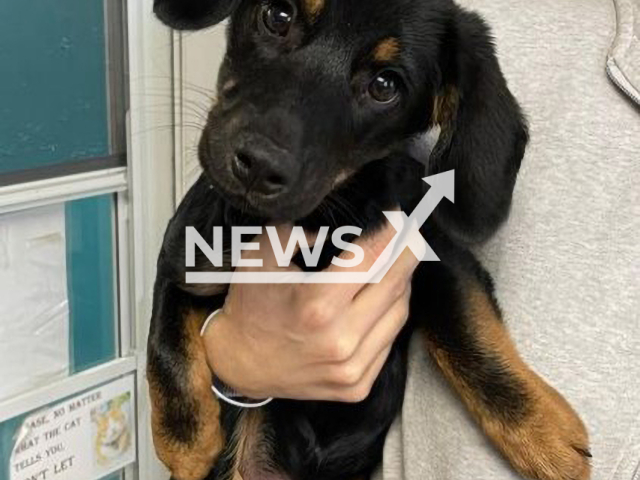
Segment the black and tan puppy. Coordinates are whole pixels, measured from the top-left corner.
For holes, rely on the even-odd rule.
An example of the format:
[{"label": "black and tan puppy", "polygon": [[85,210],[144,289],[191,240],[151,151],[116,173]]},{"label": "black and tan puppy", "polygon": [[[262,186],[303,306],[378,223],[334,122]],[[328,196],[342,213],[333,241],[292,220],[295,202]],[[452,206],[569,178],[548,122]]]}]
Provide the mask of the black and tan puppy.
[{"label": "black and tan puppy", "polygon": [[[583,480],[589,478],[588,441],[582,422],[563,398],[523,362],[506,332],[488,275],[468,249],[491,236],[508,215],[514,185],[527,142],[527,127],[501,73],[487,26],[477,15],[463,10],[447,0],[156,0],[156,15],[174,28],[199,29],[230,18],[227,55],[219,75],[219,100],[211,110],[198,153],[205,173],[189,192],[169,226],[160,256],[148,353],[148,373],[153,409],[154,440],[158,454],[178,480],[216,479],[271,480],[352,480],[368,478],[380,461],[385,434],[402,407],[407,367],[407,348],[410,335],[421,335],[425,348],[493,443],[523,476],[548,480]],[[210,390],[211,376],[198,332],[206,316],[224,303],[226,285],[197,286],[185,285],[184,228],[191,225],[211,241],[213,226],[259,225],[275,221],[293,221],[311,231],[322,226],[359,225],[370,233],[383,223],[382,210],[398,207],[410,213],[426,192],[421,177],[456,169],[456,203],[443,202],[421,229],[442,261],[420,265],[414,275],[410,319],[367,399],[355,404],[277,400],[259,411],[243,411],[218,402]],[[432,127],[440,127],[439,141],[428,158],[417,158],[416,143]],[[212,268],[199,258],[200,269]]]}]

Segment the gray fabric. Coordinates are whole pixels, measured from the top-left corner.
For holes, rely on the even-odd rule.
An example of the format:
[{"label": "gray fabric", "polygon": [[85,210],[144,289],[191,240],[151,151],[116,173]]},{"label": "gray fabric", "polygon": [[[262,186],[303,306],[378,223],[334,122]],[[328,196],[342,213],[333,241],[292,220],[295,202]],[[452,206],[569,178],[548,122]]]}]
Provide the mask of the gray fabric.
[{"label": "gray fabric", "polygon": [[[534,0],[462,0],[463,5],[481,12],[493,26],[504,73],[530,119],[532,138],[516,190],[511,220],[479,254],[496,280],[498,297],[516,343],[526,361],[564,394],[584,418],[591,435],[595,480],[640,480],[640,108],[623,95],[608,79],[604,69],[610,50],[627,70],[629,82],[638,72],[639,63],[630,63],[631,53],[611,50],[618,26],[630,24],[616,16],[612,0]],[[375,480],[497,480],[518,478],[483,436],[417,343],[413,342],[405,406],[387,439],[383,465]],[[635,36],[627,31],[637,46],[638,21],[636,16]],[[637,9],[636,0],[626,5]]]}]

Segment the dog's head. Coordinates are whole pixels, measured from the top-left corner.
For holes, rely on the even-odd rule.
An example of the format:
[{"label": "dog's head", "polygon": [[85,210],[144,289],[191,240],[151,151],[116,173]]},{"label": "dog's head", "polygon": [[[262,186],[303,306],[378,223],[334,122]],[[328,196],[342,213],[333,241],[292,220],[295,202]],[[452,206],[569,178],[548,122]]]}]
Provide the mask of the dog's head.
[{"label": "dog's head", "polygon": [[526,125],[502,75],[487,27],[477,15],[464,11],[448,0],[196,0],[155,0],[157,16],[174,28],[197,29],[213,25],[230,16],[227,54],[218,78],[219,98],[210,113],[200,146],[200,160],[211,181],[233,202],[271,219],[294,220],[311,213],[335,187],[368,163],[408,148],[411,141],[438,124],[441,128],[440,139],[430,159],[422,159],[429,175],[456,168],[456,205],[443,203],[435,212],[437,220],[458,238],[476,240],[488,237],[506,216],[527,139]]}]

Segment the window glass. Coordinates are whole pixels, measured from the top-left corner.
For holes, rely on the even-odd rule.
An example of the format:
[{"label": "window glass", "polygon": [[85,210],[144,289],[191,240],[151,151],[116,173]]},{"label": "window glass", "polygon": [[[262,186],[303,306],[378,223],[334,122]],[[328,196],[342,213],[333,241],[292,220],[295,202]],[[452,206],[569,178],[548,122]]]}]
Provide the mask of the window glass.
[{"label": "window glass", "polygon": [[117,309],[114,243],[114,199],[110,194],[71,202],[0,215],[0,378],[4,379],[0,386],[0,400],[8,398],[66,377],[115,358],[117,353]]},{"label": "window glass", "polygon": [[[0,1],[0,64],[2,68],[0,81],[0,174],[36,168],[76,162],[80,159],[110,156],[110,115],[116,113],[110,111],[109,89],[113,90],[108,63],[109,52],[105,14],[105,2],[98,0],[67,0],[63,3],[37,0]],[[107,4],[117,4],[116,0],[107,0]]]}]

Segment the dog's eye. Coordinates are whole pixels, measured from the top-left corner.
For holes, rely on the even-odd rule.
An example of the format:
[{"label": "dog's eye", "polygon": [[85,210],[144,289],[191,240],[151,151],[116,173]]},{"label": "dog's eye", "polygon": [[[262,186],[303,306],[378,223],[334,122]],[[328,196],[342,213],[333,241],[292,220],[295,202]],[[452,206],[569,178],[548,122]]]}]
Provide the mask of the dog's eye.
[{"label": "dog's eye", "polygon": [[398,74],[392,71],[385,71],[376,75],[369,86],[369,95],[376,101],[380,103],[392,103],[399,95],[401,81]]},{"label": "dog's eye", "polygon": [[285,37],[288,33],[291,27],[293,20],[294,12],[292,8],[288,3],[284,2],[273,1],[263,5],[261,15],[263,24],[269,33],[278,36]]}]

